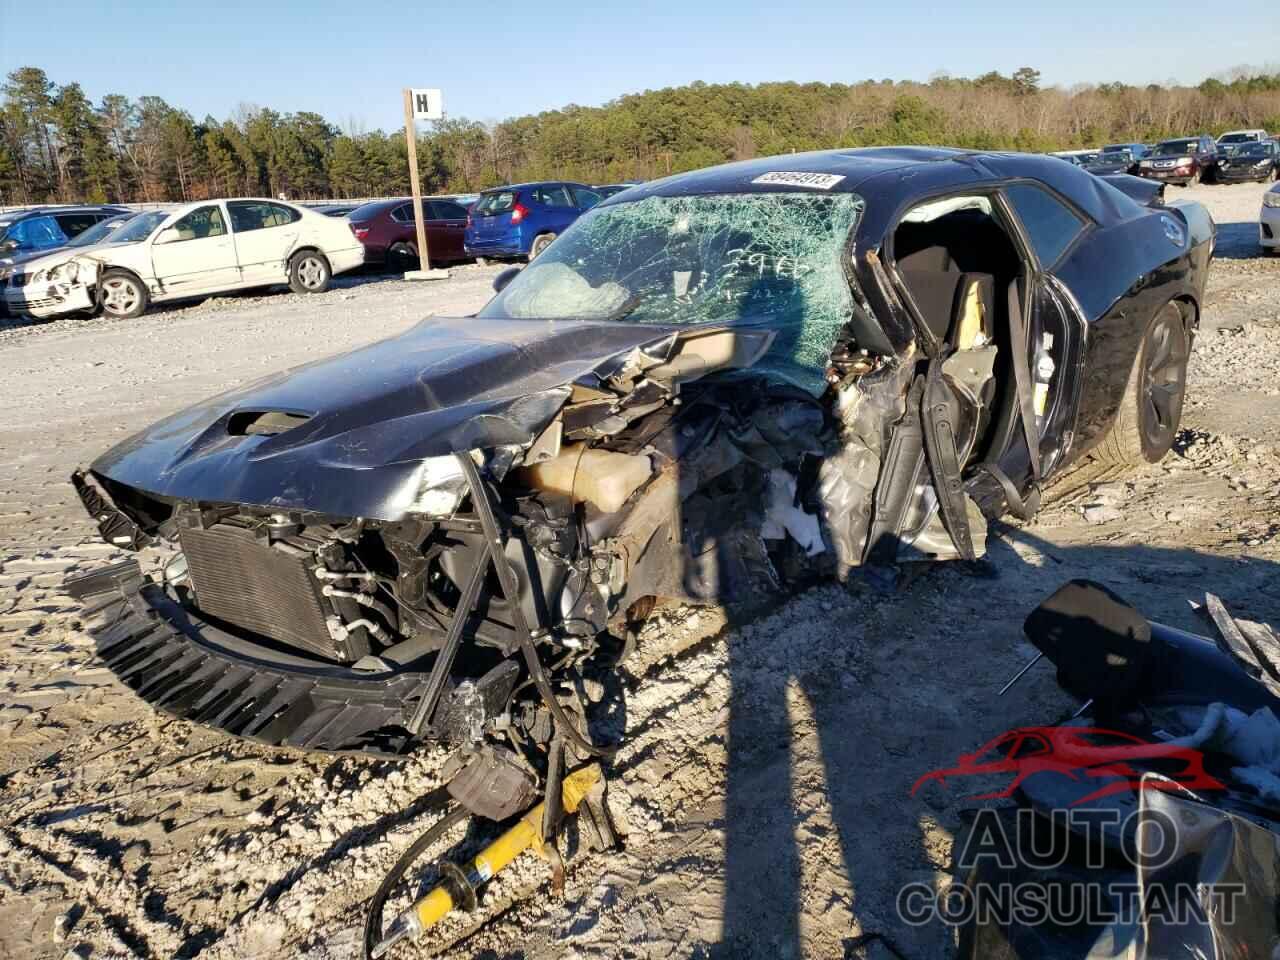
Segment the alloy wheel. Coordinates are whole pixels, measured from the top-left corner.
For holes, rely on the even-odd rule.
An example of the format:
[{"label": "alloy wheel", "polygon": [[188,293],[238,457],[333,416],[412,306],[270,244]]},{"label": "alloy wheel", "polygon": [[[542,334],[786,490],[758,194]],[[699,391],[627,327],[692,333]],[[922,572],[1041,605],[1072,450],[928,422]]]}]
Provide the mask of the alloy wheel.
[{"label": "alloy wheel", "polygon": [[1150,450],[1167,449],[1180,421],[1186,384],[1186,372],[1189,349],[1180,315],[1175,309],[1165,311],[1148,332],[1145,344],[1140,416],[1143,442]]},{"label": "alloy wheel", "polygon": [[117,314],[126,314],[136,308],[140,299],[140,293],[132,282],[122,278],[111,278],[104,283],[103,304],[111,312]]},{"label": "alloy wheel", "polygon": [[311,290],[319,289],[323,285],[325,277],[325,269],[323,264],[318,258],[310,256],[303,259],[298,265],[298,277],[303,286]]}]

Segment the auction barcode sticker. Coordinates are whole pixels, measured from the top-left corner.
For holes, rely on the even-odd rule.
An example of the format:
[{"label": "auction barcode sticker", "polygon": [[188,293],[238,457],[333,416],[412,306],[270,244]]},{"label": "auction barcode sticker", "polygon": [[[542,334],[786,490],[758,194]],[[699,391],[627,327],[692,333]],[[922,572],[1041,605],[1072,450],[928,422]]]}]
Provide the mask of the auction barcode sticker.
[{"label": "auction barcode sticker", "polygon": [[846,178],[842,175],[824,173],[794,172],[777,171],[764,174],[754,179],[752,183],[757,184],[805,187],[824,190],[830,190]]}]

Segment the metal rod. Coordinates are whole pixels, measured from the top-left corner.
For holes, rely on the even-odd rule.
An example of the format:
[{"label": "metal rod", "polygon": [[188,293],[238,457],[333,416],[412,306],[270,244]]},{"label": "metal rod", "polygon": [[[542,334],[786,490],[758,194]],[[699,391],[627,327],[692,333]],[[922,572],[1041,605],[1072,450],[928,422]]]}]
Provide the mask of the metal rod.
[{"label": "metal rod", "polygon": [[428,723],[443,691],[459,648],[465,626],[477,604],[488,569],[491,556],[491,548],[486,544],[480,549],[476,564],[455,608],[454,615],[418,704],[408,724],[409,731],[416,736],[421,734]]},{"label": "metal rod", "polygon": [[1073,720],[1079,717],[1089,709],[1094,703],[1094,699],[1090,698],[1084,702],[1076,712],[1072,714],[1069,719]]},{"label": "metal rod", "polygon": [[1002,687],[996,696],[1002,696],[1045,655],[1041,651],[1030,661],[1026,664]]},{"label": "metal rod", "polygon": [[569,738],[583,755],[612,758],[618,747],[600,747],[593,744],[578,731],[557,699],[534,645],[533,634],[524,615],[516,576],[504,549],[505,541],[488,490],[474,462],[468,453],[454,453],[471,493],[473,511],[477,514],[484,531],[502,595],[509,605],[510,615],[530,676],[559,731]]}]

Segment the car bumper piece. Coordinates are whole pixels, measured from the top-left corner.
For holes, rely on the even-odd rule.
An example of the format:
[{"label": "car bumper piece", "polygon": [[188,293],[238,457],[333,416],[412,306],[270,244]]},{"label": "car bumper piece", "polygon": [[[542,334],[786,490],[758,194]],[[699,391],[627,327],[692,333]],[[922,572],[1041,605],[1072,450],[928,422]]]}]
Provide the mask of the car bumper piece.
[{"label": "car bumper piece", "polygon": [[21,287],[7,287],[4,297],[7,310],[14,315],[42,318],[53,317],[75,312],[91,310],[97,305],[88,287],[84,285],[54,284],[41,284]]}]

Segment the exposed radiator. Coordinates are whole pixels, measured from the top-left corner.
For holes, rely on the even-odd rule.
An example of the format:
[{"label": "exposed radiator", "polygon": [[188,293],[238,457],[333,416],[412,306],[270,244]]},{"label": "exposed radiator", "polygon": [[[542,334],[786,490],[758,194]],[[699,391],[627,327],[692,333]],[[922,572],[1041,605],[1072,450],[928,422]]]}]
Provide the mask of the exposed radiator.
[{"label": "exposed radiator", "polygon": [[333,660],[345,660],[344,652],[328,633],[325,620],[327,607],[320,591],[321,586],[312,572],[313,559],[302,551],[294,552],[270,545],[250,530],[226,524],[217,524],[207,529],[187,528],[180,530],[180,539],[187,561],[198,608],[210,616],[282,643]]}]

